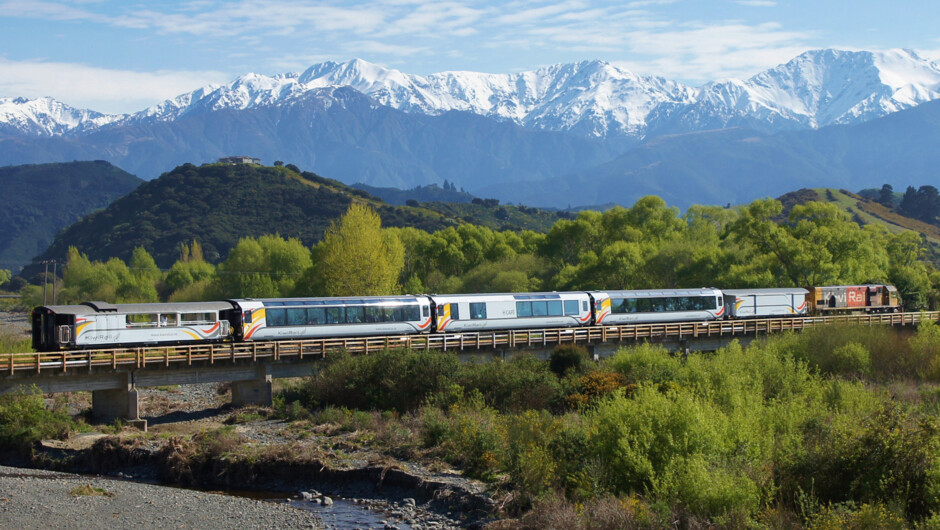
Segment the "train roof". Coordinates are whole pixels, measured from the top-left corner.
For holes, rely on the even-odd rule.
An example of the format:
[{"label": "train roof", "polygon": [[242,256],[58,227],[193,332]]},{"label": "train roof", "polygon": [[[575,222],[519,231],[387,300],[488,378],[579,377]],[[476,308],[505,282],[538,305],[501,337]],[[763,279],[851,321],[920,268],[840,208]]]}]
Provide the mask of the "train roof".
[{"label": "train roof", "polygon": [[617,290],[589,291],[593,294],[605,294],[611,296],[645,298],[679,296],[712,296],[722,292],[715,288],[696,288],[694,289],[664,289],[642,290]]},{"label": "train roof", "polygon": [[433,294],[429,295],[431,298],[440,299],[466,298],[467,299],[483,297],[496,297],[508,299],[523,300],[559,299],[563,296],[579,295],[584,296],[588,293],[584,291],[553,291],[551,292],[515,292],[493,293],[469,293],[447,294]]},{"label": "train roof", "polygon": [[186,313],[232,309],[232,303],[215,301],[205,302],[155,303],[133,304],[111,304],[106,302],[95,301],[74,305],[64,305],[42,306],[36,310],[45,310],[59,314],[73,314],[78,315],[104,313]]},{"label": "train roof", "polygon": [[803,288],[753,288],[751,289],[722,289],[723,293],[736,296],[749,295],[774,294],[799,294],[806,295],[809,291]]},{"label": "train roof", "polygon": [[426,300],[427,296],[405,295],[393,295],[391,296],[316,297],[274,298],[259,298],[233,299],[229,301],[238,304],[249,302],[260,303],[266,306],[296,306],[319,305],[368,305],[373,304],[418,303],[422,299]]}]

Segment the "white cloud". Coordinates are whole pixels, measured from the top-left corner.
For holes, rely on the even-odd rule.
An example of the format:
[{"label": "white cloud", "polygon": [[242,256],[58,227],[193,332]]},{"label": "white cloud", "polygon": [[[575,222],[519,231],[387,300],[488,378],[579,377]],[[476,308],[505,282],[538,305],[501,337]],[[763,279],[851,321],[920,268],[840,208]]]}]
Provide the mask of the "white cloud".
[{"label": "white cloud", "polygon": [[171,71],[141,72],[100,68],[82,64],[39,61],[13,61],[0,58],[0,95],[11,97],[35,97],[50,96],[76,108],[84,108],[106,113],[131,113],[208,84],[229,82],[231,76],[220,72],[208,71]]},{"label": "white cloud", "polygon": [[740,5],[752,7],[773,7],[777,5],[777,2],[772,0],[739,0],[736,2]]}]

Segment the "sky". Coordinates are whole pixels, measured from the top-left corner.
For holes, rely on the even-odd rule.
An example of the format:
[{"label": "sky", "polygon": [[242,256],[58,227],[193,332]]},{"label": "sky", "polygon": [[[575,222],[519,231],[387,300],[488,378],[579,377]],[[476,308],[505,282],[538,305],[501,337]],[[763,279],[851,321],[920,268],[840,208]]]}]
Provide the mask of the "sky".
[{"label": "sky", "polygon": [[546,65],[598,59],[618,64],[640,75],[656,75],[693,85],[730,77],[743,79],[787,61],[807,50],[823,48],[866,50],[909,48],[928,58],[940,60],[940,2],[933,0],[699,0],[583,1],[579,0],[454,1],[446,0],[254,0],[220,1],[0,0],[0,97],[53,97],[74,107],[109,113],[130,113],[212,83],[226,83],[247,72],[269,75],[302,71],[314,64],[358,58],[411,74],[424,75],[442,71],[465,70],[492,73],[510,73],[535,69]]}]

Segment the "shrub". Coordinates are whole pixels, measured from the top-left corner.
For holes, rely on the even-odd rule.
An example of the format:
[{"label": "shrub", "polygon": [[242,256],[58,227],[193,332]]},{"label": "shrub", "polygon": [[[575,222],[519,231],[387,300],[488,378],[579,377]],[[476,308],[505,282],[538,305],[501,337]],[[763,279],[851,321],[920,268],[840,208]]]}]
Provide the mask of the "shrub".
[{"label": "shrub", "polygon": [[[569,407],[576,408],[592,405],[599,399],[607,396],[611,394],[615,391],[626,386],[626,379],[622,373],[599,370],[585,375],[578,378],[576,391],[567,397],[567,403]],[[632,391],[633,386],[627,390]]]},{"label": "shrub", "polygon": [[328,366],[306,383],[305,387],[296,391],[297,396],[308,409],[326,404],[366,410],[395,410],[401,413],[417,409],[430,396],[447,390],[453,384],[461,365],[455,355],[429,351],[387,350],[371,355],[342,355],[333,359]]},{"label": "shrub", "polygon": [[41,440],[50,438],[61,439],[66,438],[78,426],[64,411],[47,409],[44,405],[42,394],[35,386],[0,396],[0,451],[11,451],[26,457],[32,457],[35,447]]},{"label": "shrub", "polygon": [[792,467],[781,469],[783,477],[782,485],[793,493],[798,489],[813,491],[821,502],[833,504],[849,502],[871,503],[886,502],[899,504],[910,517],[919,518],[940,510],[940,423],[934,417],[915,417],[891,404],[883,409],[859,421],[851,417],[807,430],[807,437],[803,456],[795,461]]},{"label": "shrub", "polygon": [[610,370],[622,373],[628,382],[633,383],[651,382],[659,384],[680,380],[683,370],[682,361],[668,352],[664,347],[645,343],[641,345],[622,349],[612,357],[606,360],[603,366]]},{"label": "shrub", "polygon": [[589,361],[589,356],[587,350],[582,347],[574,345],[563,345],[555,348],[552,352],[549,361],[549,366],[552,372],[559,377],[563,377],[569,373],[583,373],[585,367]]},{"label": "shrub", "polygon": [[448,460],[463,467],[469,476],[484,479],[492,478],[499,469],[499,460],[503,438],[500,432],[498,414],[494,409],[487,407],[478,393],[474,393],[464,403],[451,407],[449,414],[449,425],[442,442]]},{"label": "shrub", "polygon": [[487,363],[463,365],[459,381],[466,391],[476,390],[482,395],[486,404],[504,412],[550,409],[558,407],[563,403],[564,395],[562,384],[549,369],[548,364],[533,357],[524,356],[505,361],[499,360]]},{"label": "shrub", "polygon": [[855,503],[847,502],[825,507],[808,521],[807,527],[812,530],[841,530],[845,529],[856,530],[874,529],[889,530],[903,530],[908,527],[902,514],[880,503],[866,504],[856,507]]}]

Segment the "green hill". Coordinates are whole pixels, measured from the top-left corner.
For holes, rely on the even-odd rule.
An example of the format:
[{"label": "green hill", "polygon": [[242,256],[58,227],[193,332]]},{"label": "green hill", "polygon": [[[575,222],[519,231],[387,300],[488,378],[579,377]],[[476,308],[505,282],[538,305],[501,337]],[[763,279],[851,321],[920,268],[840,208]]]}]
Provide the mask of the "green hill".
[{"label": "green hill", "polygon": [[135,246],[143,246],[152,254],[159,266],[168,267],[179,258],[179,244],[198,240],[208,261],[223,260],[241,237],[270,234],[299,238],[307,246],[319,241],[330,223],[345,212],[352,200],[369,204],[381,215],[384,226],[409,226],[431,231],[468,221],[500,229],[548,229],[559,214],[521,207],[467,204],[456,207],[435,203],[412,207],[391,206],[365,192],[309,172],[298,173],[295,166],[269,167],[250,165],[209,164],[201,166],[185,164],[145,184],[101,211],[82,219],[59,234],[42,258],[64,258],[69,246],[75,246],[92,259],[103,260],[113,257],[128,260]]},{"label": "green hill", "polygon": [[32,258],[45,250],[58,232],[92,211],[105,207],[117,198],[128,193],[141,184],[142,180],[104,161],[93,161],[0,167],[0,227],[0,269],[9,269],[15,272],[30,262]]},{"label": "green hill", "polygon": [[782,218],[788,216],[794,205],[813,201],[828,202],[836,205],[851,216],[854,221],[861,225],[874,224],[883,224],[890,233],[899,233],[906,230],[910,230],[919,233],[928,244],[928,251],[933,262],[940,264],[940,227],[901,215],[877,202],[843,189],[819,188],[815,189],[803,189],[786,194],[778,198],[783,204],[784,208]]}]

